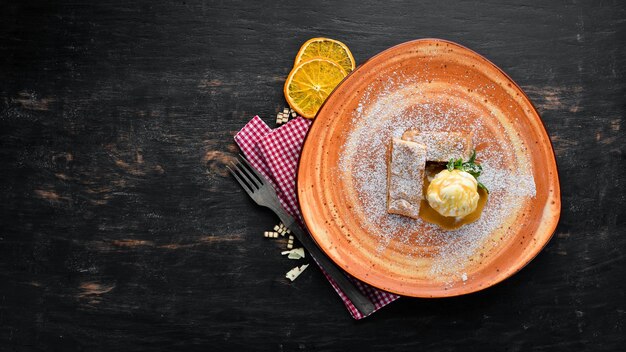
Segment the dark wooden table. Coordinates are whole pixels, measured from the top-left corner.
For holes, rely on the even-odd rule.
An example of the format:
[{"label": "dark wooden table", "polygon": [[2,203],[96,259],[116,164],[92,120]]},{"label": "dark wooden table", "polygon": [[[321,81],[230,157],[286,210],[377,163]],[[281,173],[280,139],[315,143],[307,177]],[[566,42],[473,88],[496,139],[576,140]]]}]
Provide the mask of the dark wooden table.
[{"label": "dark wooden table", "polygon": [[[100,1],[13,1],[0,4],[0,350],[119,351],[132,350],[273,351],[458,350],[491,351],[561,350],[622,351],[626,340],[625,130],[626,96],[626,7],[622,1],[565,1],[521,3],[462,1],[446,4],[438,1],[414,2],[351,1],[338,4],[310,2],[182,1]],[[319,271],[311,267],[293,284],[282,277],[294,263],[278,255],[282,244],[262,239],[262,232],[276,224],[273,215],[255,206],[227,174],[223,165],[238,153],[232,135],[256,113],[273,126],[276,112],[285,107],[282,86],[299,45],[313,36],[327,36],[345,41],[360,62],[397,43],[423,37],[439,37],[465,44],[496,63],[526,90],[538,109],[555,146],[561,180],[563,209],[556,235],[535,260],[515,276],[485,291],[449,300],[401,299],[367,319],[355,323]]]}]

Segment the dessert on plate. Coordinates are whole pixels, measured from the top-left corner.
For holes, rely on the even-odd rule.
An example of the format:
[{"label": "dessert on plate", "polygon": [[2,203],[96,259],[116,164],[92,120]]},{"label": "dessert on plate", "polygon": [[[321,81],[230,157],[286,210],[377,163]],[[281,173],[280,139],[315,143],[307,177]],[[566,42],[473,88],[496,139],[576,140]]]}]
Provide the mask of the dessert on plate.
[{"label": "dessert on plate", "polygon": [[423,143],[418,143],[404,140],[397,138],[393,138],[391,144],[391,148],[388,161],[388,183],[387,202],[388,212],[394,214],[402,215],[415,219],[419,218],[419,210],[421,202],[423,198],[422,192],[427,149]]},{"label": "dessert on plate", "polygon": [[[387,166],[388,173],[387,182],[387,213],[401,215],[414,219],[419,217],[428,222],[436,224],[445,229],[456,229],[479,218],[487,196],[486,187],[477,180],[483,168],[475,162],[476,154],[473,148],[472,133],[408,130],[403,133],[402,138],[392,138]],[[431,164],[427,172],[427,163]],[[478,192],[481,188],[486,192]],[[444,168],[443,162],[447,162]]]},{"label": "dessert on plate", "polygon": [[468,159],[471,155],[473,147],[472,141],[473,133],[455,132],[438,132],[414,130],[407,130],[402,136],[403,140],[427,144],[427,161],[432,162],[447,162],[451,159]]}]

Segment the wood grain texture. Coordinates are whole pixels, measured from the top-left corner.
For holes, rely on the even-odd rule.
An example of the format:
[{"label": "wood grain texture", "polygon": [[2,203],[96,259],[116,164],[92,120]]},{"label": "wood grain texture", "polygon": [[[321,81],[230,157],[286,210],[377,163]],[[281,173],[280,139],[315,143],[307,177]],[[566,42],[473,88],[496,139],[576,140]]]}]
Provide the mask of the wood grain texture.
[{"label": "wood grain texture", "polygon": [[[0,15],[0,350],[107,350],[271,350],[275,351],[370,350],[620,350],[626,340],[626,238],[625,223],[626,143],[624,138],[626,106],[626,6],[620,1],[480,2],[349,1],[333,4],[325,2],[117,1],[105,0],[94,3],[74,1],[2,2]],[[256,207],[225,172],[224,165],[238,153],[231,136],[256,113],[271,125],[276,113],[285,106],[281,87],[301,43],[315,35],[340,39],[351,48],[358,63],[395,44],[422,37],[440,37],[464,44],[492,60],[524,88],[538,109],[555,146],[561,179],[563,213],[555,236],[539,256],[518,274],[491,289],[464,297],[440,300],[402,299],[363,321],[354,322],[319,271],[309,269],[293,284],[282,277],[295,264],[279,255],[284,243],[264,239],[261,234],[277,222],[270,213]]]}]

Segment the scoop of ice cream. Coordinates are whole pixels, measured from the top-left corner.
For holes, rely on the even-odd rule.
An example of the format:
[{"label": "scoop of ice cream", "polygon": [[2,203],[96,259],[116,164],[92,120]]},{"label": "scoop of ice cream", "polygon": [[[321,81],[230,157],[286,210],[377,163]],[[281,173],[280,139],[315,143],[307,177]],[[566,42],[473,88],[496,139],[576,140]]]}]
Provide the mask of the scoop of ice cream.
[{"label": "scoop of ice cream", "polygon": [[479,198],[476,179],[469,173],[455,169],[454,171],[444,170],[436,175],[431,182],[427,190],[427,199],[430,206],[439,213],[444,216],[455,217],[461,218],[471,213],[476,210]]}]

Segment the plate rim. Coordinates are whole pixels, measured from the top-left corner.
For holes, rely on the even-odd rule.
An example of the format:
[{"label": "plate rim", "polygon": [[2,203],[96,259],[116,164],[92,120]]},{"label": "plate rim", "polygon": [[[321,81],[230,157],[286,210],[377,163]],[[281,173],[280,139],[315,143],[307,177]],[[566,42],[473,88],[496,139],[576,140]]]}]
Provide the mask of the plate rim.
[{"label": "plate rim", "polygon": [[[314,117],[304,138],[298,162],[295,182],[297,203],[302,217],[302,223],[316,244],[332,262],[343,270],[346,274],[375,288],[406,297],[425,298],[435,299],[439,298],[456,297],[476,293],[498,284],[510,278],[523,269],[538,256],[552,239],[560,222],[562,207],[562,200],[559,169],[553,144],[545,124],[535,105],[518,83],[499,67],[479,53],[465,46],[446,39],[427,37],[398,43],[376,54],[362,62],[339,83],[328,96]],[[370,61],[388,52],[404,46],[410,46],[423,42],[442,43],[458,47],[475,55],[503,75],[521,94],[522,100],[528,103],[536,116],[541,128],[541,132],[545,134],[550,150],[549,156],[551,161],[555,166],[554,201],[553,207],[558,210],[555,214],[551,229],[542,244],[534,247],[530,254],[521,260],[503,270],[500,270],[500,274],[494,279],[474,289],[466,290],[461,289],[438,292],[438,295],[407,294],[407,292],[388,288],[382,288],[361,275],[356,275],[336,261],[326,248],[320,245],[316,237],[310,229],[309,221],[302,209],[302,204],[299,191],[301,186],[300,177],[302,165],[302,155],[319,113],[329,100],[332,95],[343,85],[350,76],[362,68]]]}]

